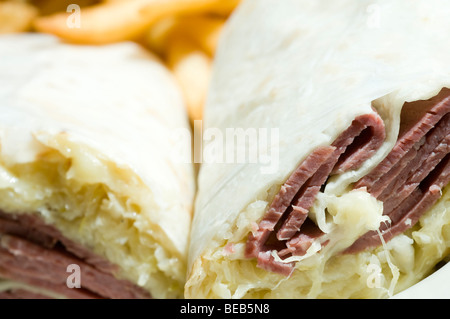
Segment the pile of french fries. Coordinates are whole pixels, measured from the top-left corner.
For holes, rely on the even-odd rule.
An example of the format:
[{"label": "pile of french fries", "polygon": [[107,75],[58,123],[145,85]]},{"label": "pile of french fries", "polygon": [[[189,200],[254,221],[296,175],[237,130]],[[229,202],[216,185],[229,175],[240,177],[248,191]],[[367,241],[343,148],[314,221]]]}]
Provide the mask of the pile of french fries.
[{"label": "pile of french fries", "polygon": [[[39,32],[53,34],[70,43],[97,45],[126,41],[136,41],[158,55],[172,71],[179,83],[184,94],[187,110],[191,121],[202,119],[204,105],[208,87],[213,59],[221,31],[226,21],[241,0],[73,0],[0,0],[0,33],[27,32]],[[70,23],[74,18],[79,23],[75,26]]]}]

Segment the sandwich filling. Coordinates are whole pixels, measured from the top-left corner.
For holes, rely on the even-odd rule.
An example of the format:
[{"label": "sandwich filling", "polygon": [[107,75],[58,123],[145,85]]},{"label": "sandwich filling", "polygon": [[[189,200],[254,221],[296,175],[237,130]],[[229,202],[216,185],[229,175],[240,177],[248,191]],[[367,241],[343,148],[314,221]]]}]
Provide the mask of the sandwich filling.
[{"label": "sandwich filling", "polygon": [[[403,104],[399,136],[395,146],[379,165],[374,168],[370,173],[354,184],[354,189],[363,189],[383,203],[383,215],[389,217],[388,222],[382,223],[379,229],[370,231],[360,237],[342,253],[355,253],[376,247],[414,226],[422,215],[441,197],[443,188],[450,182],[450,89],[444,88],[439,94],[428,100],[422,100]],[[249,234],[246,244],[245,254],[246,258],[256,258],[258,267],[274,272],[289,276],[295,268],[295,262],[285,262],[274,259],[273,250],[282,260],[294,256],[304,256],[312,245],[317,242],[323,247],[329,242],[324,234],[308,215],[319,192],[325,188],[327,180],[330,176],[358,168],[362,163],[373,155],[383,143],[385,136],[384,124],[377,112],[357,117],[347,129],[336,139],[332,145],[319,147],[303,160],[283,185],[259,223],[257,230]]]},{"label": "sandwich filling", "polygon": [[[28,298],[29,294],[66,298],[177,298],[181,296],[184,277],[182,258],[172,254],[162,244],[163,240],[152,228],[145,201],[139,199],[149,197],[149,191],[132,175],[124,169],[116,167],[109,161],[93,161],[88,148],[75,144],[69,144],[70,153],[64,154],[50,147],[33,162],[27,163],[3,164],[0,169],[0,297]],[[78,266],[80,287],[72,287],[70,283],[75,273],[70,265]]]},{"label": "sandwich filling", "polygon": [[[142,288],[126,280],[117,278],[118,267],[105,259],[93,253],[84,247],[65,237],[54,227],[47,224],[37,214],[7,214],[0,211],[0,277],[9,281],[20,282],[35,288],[38,292],[30,291],[19,286],[0,291],[0,298],[34,298],[43,298],[50,297],[47,292],[51,292],[52,297],[56,295],[64,298],[80,298],[84,299],[101,298],[127,299],[150,298],[150,294]],[[79,266],[79,286],[74,282],[70,283],[70,275],[67,271],[71,265]]]}]

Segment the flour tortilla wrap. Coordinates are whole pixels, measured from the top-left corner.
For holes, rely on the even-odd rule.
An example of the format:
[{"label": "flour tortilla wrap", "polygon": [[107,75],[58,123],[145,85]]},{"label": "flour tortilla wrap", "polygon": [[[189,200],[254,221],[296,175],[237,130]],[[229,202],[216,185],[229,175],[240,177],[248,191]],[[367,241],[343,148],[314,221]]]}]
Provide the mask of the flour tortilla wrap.
[{"label": "flour tortilla wrap", "polygon": [[21,298],[44,296],[78,298],[182,298],[186,272],[187,246],[194,189],[193,167],[175,158],[173,148],[179,145],[173,134],[177,129],[189,130],[181,94],[170,72],[153,56],[136,44],[124,43],[105,46],[77,46],[64,44],[54,37],[35,34],[1,36],[0,48],[0,239],[0,297]]},{"label": "flour tortilla wrap", "polygon": [[[374,1],[370,3],[351,0],[325,1],[296,1],[246,0],[240,6],[225,29],[216,57],[212,82],[205,112],[204,130],[234,128],[279,130],[279,142],[272,142],[255,163],[203,163],[199,177],[199,188],[190,242],[189,273],[185,297],[197,298],[385,298],[403,290],[424,278],[448,254],[450,245],[449,174],[448,140],[450,71],[448,36],[450,5],[444,1]],[[271,156],[278,169],[268,170],[267,155]],[[212,139],[207,139],[202,149],[208,149]]]}]

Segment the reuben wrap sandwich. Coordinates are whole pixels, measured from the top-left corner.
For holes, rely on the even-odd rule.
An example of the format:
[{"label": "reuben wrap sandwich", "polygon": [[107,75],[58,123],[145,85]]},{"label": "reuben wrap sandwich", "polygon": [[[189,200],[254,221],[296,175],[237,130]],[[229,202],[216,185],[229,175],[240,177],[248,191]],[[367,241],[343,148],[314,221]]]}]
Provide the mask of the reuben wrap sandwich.
[{"label": "reuben wrap sandwich", "polygon": [[182,297],[186,271],[187,245],[194,188],[192,165],[182,164],[172,156],[175,143],[171,138],[173,129],[188,128],[181,95],[169,72],[157,60],[135,44],[126,43],[97,47],[64,45],[52,36],[36,35],[4,36],[0,40],[0,297],[139,298]]},{"label": "reuben wrap sandwich", "polygon": [[[190,244],[189,276],[185,293],[186,297],[251,298],[339,298],[388,297],[414,284],[429,274],[449,254],[450,240],[450,154],[450,36],[450,4],[446,1],[404,0],[400,1],[314,0],[245,0],[232,18],[223,35],[217,57],[205,115],[205,128],[215,128],[224,131],[228,128],[240,128],[248,133],[262,128],[279,131],[279,137],[259,153],[259,161],[224,163],[210,161],[202,165]],[[277,170],[267,170],[267,156],[276,158]],[[204,150],[215,140],[207,137]],[[245,146],[252,147],[247,137]]]}]

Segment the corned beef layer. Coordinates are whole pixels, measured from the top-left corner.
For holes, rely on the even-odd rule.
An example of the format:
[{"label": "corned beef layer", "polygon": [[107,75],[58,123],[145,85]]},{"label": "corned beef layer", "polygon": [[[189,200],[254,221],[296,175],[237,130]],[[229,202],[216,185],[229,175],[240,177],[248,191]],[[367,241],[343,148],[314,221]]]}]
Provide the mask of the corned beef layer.
[{"label": "corned beef layer", "polygon": [[[91,252],[84,247],[64,237],[55,227],[48,225],[36,214],[9,214],[0,211],[0,278],[22,283],[35,287],[47,290],[68,298],[86,299],[97,298],[123,299],[150,298],[149,293],[136,285],[126,280],[116,278],[117,266]],[[24,298],[28,299],[45,298],[43,294],[28,291],[24,289],[16,289],[0,292],[0,298]],[[80,288],[69,288],[67,280],[71,273],[67,271],[68,265],[77,264],[80,268]]]},{"label": "corned beef layer", "polygon": [[[419,219],[441,196],[441,190],[450,182],[450,89],[444,88],[439,94],[430,99],[417,101],[404,104],[401,115],[401,126],[397,142],[391,151],[379,165],[354,185],[354,189],[365,188],[373,196],[383,202],[383,214],[390,216],[391,222],[380,225],[380,230],[384,240],[388,241],[416,224]],[[323,235],[319,228],[308,218],[308,213],[319,191],[324,187],[329,176],[355,169],[374,154],[382,144],[385,138],[384,123],[376,112],[357,117],[347,129],[329,146],[323,146],[316,149],[302,161],[283,185],[260,222],[257,231],[249,234],[247,241],[245,254],[247,258],[256,258],[258,267],[289,276],[295,268],[295,262],[285,263],[276,261],[271,254],[274,249],[282,259],[292,256],[303,256],[314,241]],[[362,236],[352,245],[346,249],[343,253],[355,253],[381,245],[381,240],[377,231],[371,231]]]}]

